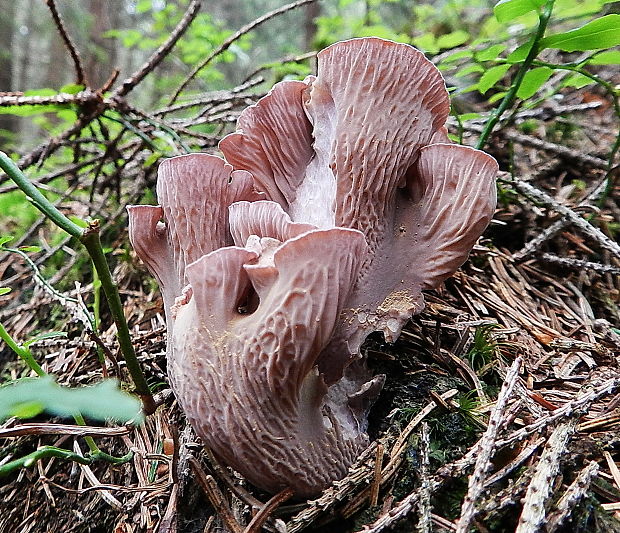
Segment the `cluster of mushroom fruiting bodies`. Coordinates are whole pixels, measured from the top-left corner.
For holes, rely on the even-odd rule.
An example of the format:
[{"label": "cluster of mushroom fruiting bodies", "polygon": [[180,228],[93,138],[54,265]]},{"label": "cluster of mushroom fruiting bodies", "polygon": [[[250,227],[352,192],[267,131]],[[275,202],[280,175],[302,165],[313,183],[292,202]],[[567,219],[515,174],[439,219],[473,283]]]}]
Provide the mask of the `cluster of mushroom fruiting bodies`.
[{"label": "cluster of mushroom fruiting bodies", "polygon": [[201,153],[171,158],[160,165],[157,187],[158,206],[129,206],[129,233],[134,249],[160,283],[164,302],[168,334],[167,365],[173,391],[194,429],[219,459],[236,469],[257,486],[273,494],[290,486],[297,497],[311,497],[342,476],[368,443],[366,432],[368,410],[380,391],[384,376],[370,376],[359,353],[362,342],[372,331],[382,331],[388,341],[396,340],[406,320],[423,309],[422,290],[435,288],[465,261],[472,247],[490,221],[495,207],[496,161],[484,152],[449,142],[445,127],[450,103],[441,73],[414,47],[375,38],[363,38],[337,43],[318,53],[318,74],[303,81],[281,81],[261,100],[241,113],[236,131],[219,143],[225,159]]}]

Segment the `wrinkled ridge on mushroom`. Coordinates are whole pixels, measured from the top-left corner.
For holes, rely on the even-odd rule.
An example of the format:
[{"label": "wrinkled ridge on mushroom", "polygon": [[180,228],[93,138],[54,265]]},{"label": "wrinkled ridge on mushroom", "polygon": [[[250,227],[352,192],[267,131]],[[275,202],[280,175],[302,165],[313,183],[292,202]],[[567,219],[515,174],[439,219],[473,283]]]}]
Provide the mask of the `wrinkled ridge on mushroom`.
[{"label": "wrinkled ridge on mushroom", "polygon": [[381,331],[390,343],[397,339],[403,326],[412,315],[421,312],[424,306],[422,291],[435,288],[465,262],[471,249],[490,221],[496,205],[495,176],[498,168],[496,160],[484,152],[456,144],[433,144],[422,148],[418,160],[408,173],[406,187],[398,191],[393,218],[378,245],[368,269],[361,274],[344,310],[340,327],[321,359],[320,366],[328,376],[328,383],[334,379],[329,368],[342,353],[357,354],[364,339],[371,331]]},{"label": "wrinkled ridge on mushroom", "polygon": [[280,241],[288,240],[310,230],[317,229],[316,226],[308,224],[293,223],[288,215],[279,204],[269,201],[263,201],[247,202],[243,201],[232,204],[229,209],[230,229],[234,243],[238,246],[244,246],[250,236],[255,235],[259,237],[271,237]]},{"label": "wrinkled ridge on mushroom", "polygon": [[417,159],[420,148],[428,143],[435,132],[444,126],[449,110],[449,100],[443,79],[438,71],[421,52],[410,46],[374,38],[350,40],[332,45],[318,54],[318,74],[307,91],[305,107],[313,127],[315,157],[309,166],[291,213],[293,220],[313,222],[310,211],[317,209],[313,200],[313,182],[333,181],[335,188],[329,201],[334,212],[334,225],[358,229],[365,234],[372,252],[386,226],[386,211],[392,207],[396,188],[401,185],[406,171]]},{"label": "wrinkled ridge on mushroom", "polygon": [[[306,232],[281,244],[272,258],[277,274],[252,313],[242,315],[236,311],[237,301],[250,282],[247,272],[256,264],[256,253],[239,247],[224,247],[204,256],[187,267],[186,273],[192,288],[191,299],[179,307],[172,340],[176,349],[168,370],[174,375],[179,401],[198,434],[207,441],[214,452],[262,488],[275,491],[291,485],[299,495],[310,495],[336,477],[344,475],[349,464],[367,443],[367,437],[359,431],[354,415],[336,408],[332,411],[325,401],[327,388],[314,367],[316,358],[331,336],[342,306],[357,275],[366,244],[363,235],[355,230],[336,228]],[[225,405],[223,413],[205,406]]]},{"label": "wrinkled ridge on mushroom", "polygon": [[229,135],[220,141],[219,148],[234,168],[248,170],[254,177],[257,189],[267,194],[267,199],[275,201],[287,209],[296,197],[296,191],[304,175],[305,169],[312,156],[312,146],[311,127],[302,105],[302,93],[307,87],[306,83],[299,81],[284,81],[275,85],[269,93],[256,104],[245,109],[241,114],[237,123],[237,132]]},{"label": "wrinkled ridge on mushroom", "polygon": [[[436,288],[440,283],[455,272],[466,260],[473,245],[489,224],[496,206],[496,194],[495,177],[499,167],[494,158],[483,152],[470,147],[453,144],[432,144],[423,148],[414,169],[417,176],[408,178],[407,187],[416,208],[412,209],[411,218],[402,210],[398,210],[398,224],[408,224],[418,234],[415,242],[421,253],[416,259],[422,267],[415,274],[424,290]],[[417,232],[418,224],[422,231]],[[401,225],[398,231],[402,233]]]},{"label": "wrinkled ridge on mushroom", "polygon": [[243,170],[233,170],[232,166],[219,157],[206,154],[189,154],[165,160],[158,169],[157,194],[158,200],[163,209],[169,244],[171,248],[179,278],[185,284],[185,267],[205,254],[232,243],[228,225],[228,208],[231,203],[241,200],[257,200],[261,198],[254,188],[251,174]]},{"label": "wrinkled ridge on mushroom", "polygon": [[178,278],[170,262],[169,252],[165,233],[165,227],[161,220],[163,216],[163,210],[160,206],[138,205],[127,206],[129,226],[128,230],[130,242],[135,251],[145,263],[158,282],[160,286],[174,286],[170,292],[175,292],[175,288],[178,289]]},{"label": "wrinkled ridge on mushroom", "polygon": [[189,154],[168,159],[161,163],[158,170],[157,195],[160,206],[128,206],[130,240],[134,248],[160,283],[167,320],[171,319],[170,308],[187,282],[185,275],[185,266],[203,255],[233,242],[228,227],[228,207],[232,202],[240,200],[259,200],[262,196],[254,190],[252,177],[247,171],[235,171],[222,158],[205,154]]}]

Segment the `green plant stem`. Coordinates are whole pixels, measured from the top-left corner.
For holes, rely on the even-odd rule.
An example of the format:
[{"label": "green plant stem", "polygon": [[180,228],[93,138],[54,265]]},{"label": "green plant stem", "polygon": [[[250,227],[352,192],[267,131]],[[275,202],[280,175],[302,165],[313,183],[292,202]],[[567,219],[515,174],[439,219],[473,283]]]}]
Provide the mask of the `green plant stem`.
[{"label": "green plant stem", "polygon": [[96,460],[105,460],[114,464],[122,464],[132,459],[133,453],[131,452],[121,457],[114,457],[100,451],[83,456],[65,449],[49,446],[44,446],[25,456],[0,466],[0,477],[6,476],[18,469],[30,467],[40,460],[47,458],[54,457],[66,460],[70,460],[85,465],[90,465]]},{"label": "green plant stem", "polygon": [[118,291],[114,283],[100,242],[98,221],[93,221],[79,239],[88,251],[97,272],[113,318],[117,326],[117,335],[120,347],[125,359],[127,367],[134,383],[137,394],[141,397],[145,414],[152,414],[156,408],[153,398],[137,358],[131,339],[127,323]]},{"label": "green plant stem", "polygon": [[[84,440],[88,447],[91,454],[95,454],[100,452],[99,448],[92,437],[88,436],[84,436]],[[86,423],[81,413],[77,412],[73,415],[74,420],[78,425],[85,426]]]},{"label": "green plant stem", "polygon": [[17,469],[30,467],[38,461],[47,458],[54,457],[67,460],[71,460],[86,465],[91,464],[92,459],[77,454],[68,450],[63,449],[51,446],[44,446],[29,454],[0,466],[0,477],[8,475]]},{"label": "green plant stem", "polygon": [[78,239],[86,248],[98,273],[112,315],[117,327],[117,333],[119,344],[137,393],[141,397],[145,414],[152,414],[155,409],[155,404],[144,375],[138,361],[132,344],[126,319],[124,315],[120,298],[117,288],[113,281],[100,241],[98,220],[91,222],[88,228],[84,229],[70,220],[56,209],[37,189],[6,154],[0,151],[0,166],[6,173],[33,202],[36,207],[52,221],[72,236]]},{"label": "green plant stem", "polygon": [[[94,324],[93,331],[98,333],[101,323],[101,318],[100,314],[101,304],[101,283],[97,271],[93,266],[93,320]],[[97,352],[100,363],[105,372],[105,355],[101,346],[97,343]]]},{"label": "green plant stem", "polygon": [[83,316],[81,320],[85,325],[94,331],[96,331],[95,323],[84,303],[77,299],[64,295],[56,290],[44,277],[37,266],[24,251],[17,249],[4,246],[0,246],[0,251],[5,251],[17,254],[24,260],[33,272],[35,280],[39,282],[48,293],[63,305],[67,302],[70,302],[80,309]]},{"label": "green plant stem", "polygon": [[0,322],[0,337],[28,366],[32,370],[40,377],[45,376],[46,372],[39,365],[32,355],[29,349],[18,344],[14,340]]},{"label": "green plant stem", "polygon": [[[582,66],[583,62],[580,64],[556,64],[535,60],[532,64],[536,66],[541,66],[550,68],[556,70],[564,70],[578,73],[590,79],[602,87],[611,97],[615,115],[618,120],[620,120],[620,103],[619,92],[612,84],[600,77],[585,70]],[[608,159],[606,177],[607,183],[605,189],[597,201],[597,206],[601,208],[612,191],[615,182],[614,175],[614,162],[617,154],[620,149],[620,128],[610,152]]]},{"label": "green plant stem", "polygon": [[30,198],[35,206],[53,222],[72,236],[80,239],[83,229],[69,219],[54,207],[52,203],[34,186],[15,164],[5,153],[0,151],[0,168],[5,171],[8,177],[15,182],[18,187]]},{"label": "green plant stem", "polygon": [[510,88],[502,100],[500,104],[491,114],[478,140],[476,147],[478,149],[483,149],[494,128],[500,120],[505,111],[509,109],[515,99],[519,88],[529,68],[539,52],[539,44],[545,33],[550,18],[552,13],[555,0],[547,0],[539,17],[539,22],[537,30],[532,40],[532,45],[527,56],[519,68]]},{"label": "green plant stem", "polygon": [[[72,298],[62,294],[55,289],[44,277],[37,266],[26,253],[19,249],[10,248],[0,245],[0,251],[5,251],[18,254],[26,262],[33,272],[35,280],[39,282],[45,290],[63,305],[66,301],[71,303],[81,310],[82,320],[85,326],[95,333],[99,330],[100,323],[98,310],[100,305],[100,292],[97,287],[98,276],[96,270],[93,270],[94,275],[93,286],[94,299],[95,301],[94,305],[97,313],[92,317],[87,307],[81,299]],[[104,367],[105,363],[105,356],[102,347],[97,344],[96,350],[100,364]]]},{"label": "green plant stem", "polygon": [[455,119],[457,123],[458,144],[463,144],[463,137],[464,129],[462,120],[458,111],[453,104],[452,106],[451,104],[451,114]]}]

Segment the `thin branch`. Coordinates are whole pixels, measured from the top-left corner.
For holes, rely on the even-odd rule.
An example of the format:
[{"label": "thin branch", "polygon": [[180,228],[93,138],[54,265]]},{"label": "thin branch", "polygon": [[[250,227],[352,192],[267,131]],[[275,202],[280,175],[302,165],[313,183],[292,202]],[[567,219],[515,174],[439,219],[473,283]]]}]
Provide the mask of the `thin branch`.
[{"label": "thin branch", "polygon": [[429,458],[430,450],[430,436],[427,422],[422,422],[420,438],[420,454],[421,458],[420,479],[420,485],[419,489],[420,493],[418,505],[419,513],[419,519],[416,530],[420,533],[431,533],[432,529],[431,524],[431,497],[429,475],[429,470],[430,462]]},{"label": "thin branch", "polygon": [[289,488],[287,488],[272,497],[257,513],[252,519],[245,529],[243,533],[259,533],[262,531],[262,527],[266,521],[278,506],[293,496],[293,491]]},{"label": "thin branch", "polygon": [[277,65],[282,65],[286,63],[300,63],[309,59],[316,58],[317,52],[315,51],[311,51],[300,55],[290,55],[275,61],[270,62],[262,65],[246,76],[245,81],[250,80],[256,76],[260,73],[266,70],[273,68]]},{"label": "thin branch", "polygon": [[[532,434],[540,431],[544,428],[551,426],[557,421],[563,418],[572,416],[576,413],[585,411],[591,404],[599,399],[612,393],[620,387],[620,378],[612,378],[604,382],[596,388],[586,391],[575,399],[566,403],[546,416],[542,416],[532,423],[514,431],[504,438],[497,442],[498,449],[523,439]],[[476,455],[479,451],[475,446],[463,459],[474,462],[471,457]]]},{"label": "thin branch", "polygon": [[103,112],[103,109],[98,109],[91,114],[82,116],[71,126],[59,135],[44,142],[20,159],[17,164],[21,169],[25,169],[40,161],[45,157],[50,155],[68,139],[80,133],[90,121]]},{"label": "thin branch", "polygon": [[166,57],[177,42],[185,32],[198,13],[201,6],[201,0],[192,0],[192,1],[181,20],[165,42],[157,49],[141,67],[121,84],[112,94],[112,98],[116,98],[125,96],[132,90]]},{"label": "thin branch", "polygon": [[22,424],[7,428],[0,429],[0,438],[14,437],[28,435],[61,435],[84,436],[103,436],[107,437],[124,435],[130,433],[132,429],[128,427],[114,427],[112,428],[61,424],[32,423],[34,424]]},{"label": "thin branch", "polygon": [[[512,258],[517,261],[523,260],[537,250],[547,241],[552,238],[565,227],[571,223],[567,218],[563,217],[544,230],[537,236],[529,241],[518,251],[513,254]],[[591,202],[596,202],[603,194],[607,187],[608,179],[604,179],[580,202],[577,207],[582,207],[587,205]]]},{"label": "thin branch", "polygon": [[549,253],[544,253],[539,257],[544,261],[577,270],[591,270],[603,274],[607,274],[620,275],[620,267],[616,267],[609,265],[589,261],[575,258],[570,258],[562,257]]},{"label": "thin branch", "polygon": [[596,476],[599,470],[599,466],[595,461],[591,461],[579,474],[575,480],[571,484],[555,506],[556,510],[549,518],[546,525],[546,531],[551,532],[555,532],[571,514],[574,510],[575,506],[585,497],[593,478]]},{"label": "thin branch", "polygon": [[76,84],[86,86],[87,82],[83,68],[81,64],[81,59],[79,53],[67,32],[63,22],[57,10],[54,0],[46,0],[46,3],[50,11],[57,28],[66,46],[73,61],[76,72]]},{"label": "thin branch", "polygon": [[30,96],[18,95],[0,95],[0,107],[32,105],[67,105],[71,104],[80,105],[97,103],[101,102],[101,96],[89,89],[86,89],[75,94],[65,93],[60,93],[48,96],[40,96],[34,95]]},{"label": "thin branch", "polygon": [[206,96],[190,101],[164,108],[150,114],[155,117],[194,107],[212,104],[219,104],[224,102],[245,103],[249,100],[254,101],[265,94],[259,94],[247,92],[239,93],[234,93],[226,91],[222,91],[215,94],[207,94]]},{"label": "thin branch", "polygon": [[[548,152],[570,161],[574,161],[582,165],[607,171],[608,163],[606,160],[599,157],[583,154],[573,148],[542,140],[532,136],[504,129],[502,132],[502,137],[515,142],[521,145],[531,147],[541,151]],[[479,124],[464,123],[463,128],[467,131],[478,133],[483,131],[484,127]]]},{"label": "thin branch", "polygon": [[311,501],[310,506],[304,509],[292,517],[286,524],[286,529],[287,533],[297,533],[310,525],[320,514],[330,511],[337,503],[347,500],[357,487],[364,483],[368,483],[372,477],[374,470],[374,458],[376,454],[377,441],[374,441],[357,459],[355,463],[349,469],[348,475],[343,479],[335,483],[323,492],[320,497],[315,500]]},{"label": "thin branch", "polygon": [[225,498],[217,485],[214,478],[210,475],[206,475],[202,469],[199,463],[195,458],[190,456],[189,463],[194,473],[199,484],[207,496],[209,500],[230,531],[233,533],[243,533],[243,528],[236,520]]},{"label": "thin branch", "polygon": [[74,223],[54,207],[43,195],[23,174],[11,159],[4,153],[0,151],[0,167],[19,187],[32,201],[35,206],[59,227],[74,237],[78,239],[82,237],[83,228]]},{"label": "thin branch", "polygon": [[534,442],[523,448],[516,458],[514,459],[508,464],[487,478],[484,483],[484,489],[489,488],[491,485],[500,480],[523,464],[528,459],[532,456],[532,455],[545,441],[544,437],[541,437]]},{"label": "thin branch", "polygon": [[567,218],[572,223],[579,228],[586,234],[598,242],[600,246],[612,252],[616,257],[620,258],[620,245],[612,240],[591,224],[576,213],[571,209],[563,205],[554,199],[548,194],[528,183],[517,178],[510,178],[505,181],[510,184],[522,194],[529,197],[535,201],[540,202],[553,209]]},{"label": "thin branch", "polygon": [[269,12],[246,25],[230,36],[218,47],[195,67],[176,90],[168,104],[170,106],[177,100],[180,94],[202,69],[208,65],[212,60],[230,47],[238,39],[263,23],[279,15],[301,6],[315,2],[316,0],[299,0]]},{"label": "thin branch", "polygon": [[80,241],[88,251],[99,276],[112,316],[117,327],[117,336],[120,346],[137,393],[143,401],[143,406],[145,414],[152,414],[155,410],[153,398],[135,353],[117,287],[114,283],[99,237],[99,220],[92,221],[87,228],[83,228],[74,223],[54,207],[27,178],[6,154],[0,151],[0,166],[8,175],[33,202],[36,207],[59,227]]}]

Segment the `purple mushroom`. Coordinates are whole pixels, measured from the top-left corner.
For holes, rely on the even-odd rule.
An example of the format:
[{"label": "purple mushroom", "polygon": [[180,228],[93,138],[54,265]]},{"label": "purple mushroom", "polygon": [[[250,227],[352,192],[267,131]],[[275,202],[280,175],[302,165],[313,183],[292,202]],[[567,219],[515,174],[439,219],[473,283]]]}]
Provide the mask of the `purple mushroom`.
[{"label": "purple mushroom", "polygon": [[130,237],[134,248],[161,285],[168,328],[168,372],[176,397],[197,433],[219,458],[269,493],[292,487],[297,497],[311,497],[342,476],[369,441],[366,434],[368,410],[379,393],[385,377],[369,375],[359,354],[362,342],[372,331],[382,331],[389,342],[397,338],[405,322],[424,307],[422,290],[435,288],[461,265],[490,220],[495,207],[496,160],[483,152],[449,142],[445,128],[450,103],[440,72],[412,46],[367,37],[338,43],[318,53],[318,77],[278,83],[269,94],[241,114],[237,130],[219,143],[226,160],[200,153],[169,159],[160,166],[157,191],[160,206],[130,206]]}]

